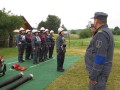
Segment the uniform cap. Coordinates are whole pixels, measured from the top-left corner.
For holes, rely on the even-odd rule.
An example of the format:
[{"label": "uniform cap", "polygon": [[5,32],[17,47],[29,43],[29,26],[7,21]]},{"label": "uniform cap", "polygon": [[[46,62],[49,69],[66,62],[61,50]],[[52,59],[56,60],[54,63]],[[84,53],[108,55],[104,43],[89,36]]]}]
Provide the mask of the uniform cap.
[{"label": "uniform cap", "polygon": [[97,12],[95,13],[93,18],[95,19],[99,19],[99,20],[103,21],[107,20],[108,14],[107,14],[103,12]]}]

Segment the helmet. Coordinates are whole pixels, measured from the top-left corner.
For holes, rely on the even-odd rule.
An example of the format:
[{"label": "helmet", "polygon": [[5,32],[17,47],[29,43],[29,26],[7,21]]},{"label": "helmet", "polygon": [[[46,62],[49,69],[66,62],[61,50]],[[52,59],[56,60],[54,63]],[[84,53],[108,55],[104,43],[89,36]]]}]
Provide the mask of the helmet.
[{"label": "helmet", "polygon": [[31,31],[32,30],[27,29],[26,32],[27,33]]},{"label": "helmet", "polygon": [[55,31],[51,30],[50,33],[53,33]]},{"label": "helmet", "polygon": [[19,30],[19,32],[25,30],[22,26]]},{"label": "helmet", "polygon": [[40,30],[41,30],[41,31],[46,29],[43,27],[42,26]]},{"label": "helmet", "polygon": [[46,29],[45,28],[45,32],[48,32],[50,30]]},{"label": "helmet", "polygon": [[58,28],[58,33],[62,32],[64,29],[62,28]]},{"label": "helmet", "polygon": [[35,29],[34,29],[33,28],[32,33],[35,33],[39,31]]},{"label": "helmet", "polygon": [[91,28],[94,27],[94,23],[91,21],[89,21],[87,26],[89,27],[87,28]]}]

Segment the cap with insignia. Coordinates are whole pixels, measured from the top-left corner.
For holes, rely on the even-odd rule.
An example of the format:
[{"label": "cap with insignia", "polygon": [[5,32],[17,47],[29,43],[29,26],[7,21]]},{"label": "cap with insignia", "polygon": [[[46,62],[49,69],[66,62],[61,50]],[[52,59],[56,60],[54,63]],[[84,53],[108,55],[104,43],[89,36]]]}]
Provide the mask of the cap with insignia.
[{"label": "cap with insignia", "polygon": [[95,16],[92,18],[97,19],[98,19],[102,21],[106,21],[108,16],[109,15],[103,12],[97,12],[93,15]]}]

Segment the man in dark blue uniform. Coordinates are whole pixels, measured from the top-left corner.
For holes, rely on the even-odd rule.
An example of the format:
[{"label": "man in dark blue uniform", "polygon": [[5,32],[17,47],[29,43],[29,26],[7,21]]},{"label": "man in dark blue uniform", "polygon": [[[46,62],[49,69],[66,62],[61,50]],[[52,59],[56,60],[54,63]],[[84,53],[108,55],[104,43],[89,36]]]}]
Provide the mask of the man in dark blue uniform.
[{"label": "man in dark blue uniform", "polygon": [[33,30],[32,32],[36,35],[32,36],[32,43],[33,57],[33,64],[38,64],[39,62],[40,55],[41,51],[40,53],[41,45],[41,38],[40,38],[38,30]]},{"label": "man in dark blue uniform", "polygon": [[40,61],[45,61],[46,57],[46,50],[45,52],[46,48],[46,41],[45,28],[43,27],[41,27],[40,31],[40,35],[39,35],[41,39],[41,48]]},{"label": "man in dark blue uniform", "polygon": [[49,51],[51,47],[51,36],[48,29],[45,30],[46,36],[46,49],[45,50],[46,54],[45,52],[46,60],[48,60],[50,55]]},{"label": "man in dark blue uniform", "polygon": [[17,42],[18,50],[18,61],[20,62],[24,62],[23,58],[24,50],[25,52],[26,42],[25,29],[21,27],[19,31],[20,33],[17,38]]},{"label": "man in dark blue uniform", "polygon": [[52,57],[53,55],[54,48],[55,42],[54,31],[52,30],[50,31],[51,41],[51,47],[49,49],[49,58],[54,58]]},{"label": "man in dark blue uniform", "polygon": [[26,43],[27,41],[26,48],[26,53],[25,58],[26,60],[30,60],[31,58],[30,57],[32,54],[32,48],[31,44],[32,38],[31,30],[26,30]]},{"label": "man in dark blue uniform", "polygon": [[107,25],[107,19],[108,15],[106,13],[102,12],[96,12],[94,16],[94,27],[96,31],[95,30],[93,38],[90,43],[90,44],[87,49],[86,52],[85,57],[85,61],[86,67],[89,73],[90,82],[89,85],[89,90],[106,90],[106,83],[108,79],[109,75],[111,71],[113,57],[114,45],[114,41],[112,31],[110,30],[109,29]]},{"label": "man in dark blue uniform", "polygon": [[57,71],[59,72],[63,72],[64,71],[63,66],[65,55],[66,49],[66,45],[65,40],[63,34],[64,36],[64,30],[63,32],[64,29],[63,28],[59,28],[58,31],[59,36],[58,36],[56,40],[56,44],[57,58]]}]

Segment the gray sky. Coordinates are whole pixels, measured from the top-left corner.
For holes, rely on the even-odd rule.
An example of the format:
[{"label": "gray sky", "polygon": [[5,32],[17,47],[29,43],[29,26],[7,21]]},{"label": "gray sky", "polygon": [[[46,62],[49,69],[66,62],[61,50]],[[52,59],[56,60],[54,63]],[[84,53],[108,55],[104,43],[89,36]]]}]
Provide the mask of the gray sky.
[{"label": "gray sky", "polygon": [[81,29],[85,28],[88,23],[91,19],[89,18],[93,17],[95,12],[104,12],[108,14],[108,24],[110,28],[114,28],[115,26],[119,26],[120,28],[120,14],[119,5],[120,0],[0,0],[0,9],[6,8],[7,11],[11,10],[13,14],[18,15],[23,15],[28,21],[31,25],[32,27],[36,27],[39,22],[46,19],[49,14],[59,16],[57,17],[61,18],[62,24],[64,24],[65,25],[67,29]]}]

